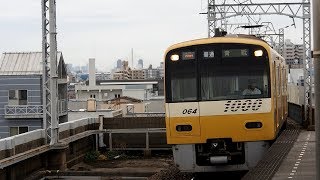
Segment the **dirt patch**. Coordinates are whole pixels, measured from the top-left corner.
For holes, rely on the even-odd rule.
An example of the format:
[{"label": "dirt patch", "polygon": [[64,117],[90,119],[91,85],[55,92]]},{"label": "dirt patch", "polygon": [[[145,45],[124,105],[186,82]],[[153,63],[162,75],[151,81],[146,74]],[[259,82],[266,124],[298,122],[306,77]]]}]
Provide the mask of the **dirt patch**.
[{"label": "dirt patch", "polygon": [[80,165],[85,167],[96,168],[114,168],[133,167],[148,167],[165,168],[172,164],[173,160],[170,158],[142,158],[142,157],[138,159],[125,159],[105,160],[99,160],[95,162],[86,163],[82,163],[74,167],[79,167]]},{"label": "dirt patch", "polygon": [[102,160],[98,160],[95,162],[80,163],[70,168],[71,171],[82,171],[102,173],[113,175],[131,174],[132,175],[139,174],[143,175],[147,175],[147,177],[149,177],[162,171],[168,169],[172,166],[174,160],[170,157],[163,158],[165,157],[158,158],[152,157],[153,158],[148,158],[138,157],[140,158],[131,159],[133,158],[128,159],[124,159]]},{"label": "dirt patch", "polygon": [[140,154],[136,154],[120,152],[107,152],[99,154],[97,160],[93,161],[86,162],[82,162],[68,169],[74,172],[83,172],[94,173],[108,176],[119,175],[130,175],[135,176],[144,175],[140,177],[150,177],[156,174],[161,173],[161,175],[156,177],[161,177],[166,176],[166,173],[162,173],[161,172],[166,172],[174,166],[172,154],[168,153],[155,153],[151,155],[153,156],[147,158]]}]

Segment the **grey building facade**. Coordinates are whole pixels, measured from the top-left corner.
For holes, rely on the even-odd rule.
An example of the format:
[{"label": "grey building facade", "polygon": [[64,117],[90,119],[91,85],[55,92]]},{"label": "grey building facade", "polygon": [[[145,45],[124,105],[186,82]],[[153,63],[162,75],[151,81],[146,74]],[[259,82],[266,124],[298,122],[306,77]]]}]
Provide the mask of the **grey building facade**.
[{"label": "grey building facade", "polygon": [[284,52],[283,57],[285,58],[286,62],[290,69],[293,68],[303,68],[303,45],[301,44],[296,44],[292,43],[288,38],[285,42],[284,47]]},{"label": "grey building facade", "polygon": [[[42,111],[42,60],[41,53],[32,52],[28,53],[5,53],[1,56],[0,63],[0,138],[3,138],[42,128],[42,121],[43,116]],[[59,92],[58,99],[59,122],[67,122],[67,73],[63,58],[62,53],[58,53],[58,72],[59,76],[58,85]]]}]

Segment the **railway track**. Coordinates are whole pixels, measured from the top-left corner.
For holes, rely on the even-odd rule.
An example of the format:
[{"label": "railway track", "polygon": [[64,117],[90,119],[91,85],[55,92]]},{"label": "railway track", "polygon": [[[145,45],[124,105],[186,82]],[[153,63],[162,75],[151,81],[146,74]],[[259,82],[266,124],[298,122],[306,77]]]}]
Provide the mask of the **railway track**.
[{"label": "railway track", "polygon": [[283,130],[279,137],[277,139],[272,145],[269,149],[265,156],[265,158],[260,161],[257,166],[248,172],[216,173],[209,173],[197,175],[190,173],[181,173],[176,167],[172,166],[168,169],[154,175],[147,179],[154,180],[185,180],[189,180],[194,179],[192,180],[217,179],[228,179],[257,180],[261,179],[262,180],[266,180],[271,179],[278,169],[284,159],[292,147],[296,140],[300,132],[300,126],[295,123],[291,120],[288,121],[287,129]]}]

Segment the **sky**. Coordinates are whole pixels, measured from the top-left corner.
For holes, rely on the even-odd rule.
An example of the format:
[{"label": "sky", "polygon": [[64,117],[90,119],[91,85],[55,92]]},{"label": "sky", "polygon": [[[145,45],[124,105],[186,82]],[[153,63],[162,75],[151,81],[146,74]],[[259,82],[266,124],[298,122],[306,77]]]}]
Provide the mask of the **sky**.
[{"label": "sky", "polygon": [[[76,65],[83,65],[87,64],[89,58],[96,58],[96,66],[99,71],[109,71],[114,68],[118,59],[128,60],[131,66],[131,49],[133,48],[135,67],[139,59],[143,59],[145,67],[151,64],[156,67],[163,60],[164,52],[170,45],[187,40],[207,37],[207,20],[206,15],[198,14],[201,12],[206,12],[207,0],[162,0],[160,1],[150,0],[57,0],[57,32],[58,50],[62,51],[66,63],[70,63]],[[41,51],[41,0],[0,0],[0,53],[7,52],[18,52]],[[296,21],[298,28],[291,26],[285,30],[286,38],[290,38],[297,43],[301,42],[302,32],[301,27],[303,22]],[[274,16],[270,16],[264,21],[274,21],[277,27],[291,25],[293,20],[286,18],[277,18]]]}]

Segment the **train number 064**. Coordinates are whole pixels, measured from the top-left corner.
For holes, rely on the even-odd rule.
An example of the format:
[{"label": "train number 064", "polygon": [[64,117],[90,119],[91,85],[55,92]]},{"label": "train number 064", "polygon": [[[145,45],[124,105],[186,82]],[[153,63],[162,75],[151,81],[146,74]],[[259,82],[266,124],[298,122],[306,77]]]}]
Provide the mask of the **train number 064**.
[{"label": "train number 064", "polygon": [[197,113],[197,109],[184,109],[182,112],[182,114],[196,114]]}]

